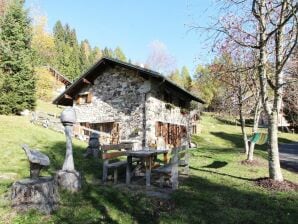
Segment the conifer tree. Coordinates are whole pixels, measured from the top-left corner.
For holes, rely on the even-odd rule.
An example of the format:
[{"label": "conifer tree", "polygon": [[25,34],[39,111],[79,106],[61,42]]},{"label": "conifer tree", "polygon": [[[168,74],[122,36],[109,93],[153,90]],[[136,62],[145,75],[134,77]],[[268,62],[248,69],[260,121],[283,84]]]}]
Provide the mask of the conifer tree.
[{"label": "conifer tree", "polygon": [[169,76],[169,80],[170,79],[176,84],[182,87],[184,86],[183,80],[178,69],[177,69],[172,72],[171,73]]},{"label": "conifer tree", "polygon": [[114,57],[114,53],[112,49],[110,48],[105,47],[103,51],[102,52],[103,57],[108,57],[113,58]]},{"label": "conifer tree", "polygon": [[85,71],[86,70],[91,66],[92,62],[90,61],[91,57],[91,48],[89,43],[87,39],[85,39],[85,40],[81,42],[80,49],[80,53],[81,67],[81,71]]},{"label": "conifer tree", "polygon": [[183,66],[181,71],[181,75],[183,82],[183,86],[186,90],[190,90],[191,89],[192,81],[191,77],[188,70],[186,66]]},{"label": "conifer tree", "polygon": [[90,57],[89,61],[90,59],[91,65],[92,65],[98,61],[102,56],[102,52],[99,47],[94,47],[94,48],[91,53]]},{"label": "conifer tree", "polygon": [[82,70],[81,68],[80,51],[79,45],[77,39],[76,32],[73,28],[72,30],[68,24],[66,24],[63,28],[63,26],[60,21],[57,21],[54,27],[54,34],[56,53],[57,54],[56,59],[55,67],[57,67],[62,73],[63,74],[72,80],[76,78],[81,74]]},{"label": "conifer tree", "polygon": [[125,55],[121,48],[118,46],[114,51],[114,55],[116,59],[126,62],[127,60]]},{"label": "conifer tree", "polygon": [[33,110],[36,104],[35,91],[35,81],[33,63],[32,58],[33,54],[30,44],[31,46],[32,31],[30,25],[30,21],[26,12],[23,7],[24,2],[21,0],[14,0],[9,5],[0,24],[0,77],[0,114],[17,114],[25,109]]}]

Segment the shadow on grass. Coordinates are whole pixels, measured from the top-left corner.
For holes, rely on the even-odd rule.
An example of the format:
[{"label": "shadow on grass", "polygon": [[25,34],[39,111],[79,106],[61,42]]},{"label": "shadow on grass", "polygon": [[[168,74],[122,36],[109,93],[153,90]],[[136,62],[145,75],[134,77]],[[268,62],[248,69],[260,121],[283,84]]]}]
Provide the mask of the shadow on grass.
[{"label": "shadow on grass", "polygon": [[[158,221],[159,217],[151,204],[150,200],[145,197],[141,197],[137,195],[130,195],[108,186],[101,186],[98,184],[102,176],[102,161],[91,158],[84,158],[83,155],[85,148],[74,145],[73,148],[74,161],[76,170],[82,173],[83,179],[83,186],[80,192],[72,194],[66,191],[61,191],[61,204],[59,210],[54,213],[53,216],[54,223],[83,223],[109,223],[113,224],[120,223],[130,223],[132,218],[137,223],[159,223]],[[62,168],[65,156],[65,142],[61,141],[58,141],[53,144],[42,147],[42,151],[49,156],[51,163],[49,171],[53,176],[56,171]],[[122,221],[127,219],[127,221]]]},{"label": "shadow on grass", "polygon": [[281,194],[269,195],[249,189],[243,191],[230,186],[225,186],[229,184],[217,184],[206,179],[201,178],[197,176],[191,176],[183,182],[184,187],[174,193],[174,197],[176,205],[176,209],[175,213],[172,213],[168,220],[173,220],[184,220],[180,223],[295,223],[297,220],[297,210],[298,202],[293,195],[293,197],[286,196]]},{"label": "shadow on grass", "polygon": [[[68,192],[62,191],[60,208],[51,217],[54,223],[63,223],[67,224],[74,223],[78,224],[82,223],[109,223],[113,224],[122,223],[151,223],[155,224],[160,223],[295,223],[297,219],[296,209],[298,205],[298,201],[293,196],[278,194],[269,196],[265,194],[250,190],[241,191],[231,186],[214,183],[205,178],[197,176],[191,176],[182,182],[180,189],[175,192],[171,201],[174,205],[174,208],[167,210],[160,209],[158,199],[150,198],[143,195],[132,192],[126,193],[117,188],[106,186],[95,185],[90,183],[84,183],[82,190],[78,193],[72,194]],[[89,178],[99,179],[101,176],[102,164],[96,160],[83,158],[84,148],[74,146],[74,157],[76,169]],[[56,142],[55,144],[47,146],[47,153],[51,160],[51,171],[53,172],[61,168],[63,163],[65,152],[65,142]],[[251,181],[251,179],[235,176],[228,174],[198,168],[190,167],[192,170],[196,170],[213,174],[247,181]],[[219,161],[215,161],[216,167],[222,166],[225,162]]]},{"label": "shadow on grass", "polygon": [[[251,181],[255,180],[250,178],[245,178],[232,175],[224,173],[222,173],[218,172],[205,169],[196,168],[194,167],[190,167],[190,169],[199,171],[204,172],[210,173],[223,176],[231,177],[237,179]],[[208,166],[203,166],[206,167]]]},{"label": "shadow on grass", "polygon": [[203,167],[208,168],[215,168],[216,169],[221,168],[227,165],[228,163],[224,161],[214,161],[214,162],[206,166]]},{"label": "shadow on grass", "polygon": [[215,136],[223,139],[228,141],[234,145],[235,145],[235,147],[239,148],[243,148],[244,146],[242,138],[243,137],[239,134],[231,134],[223,132],[210,132],[211,134]]},{"label": "shadow on grass", "polygon": [[297,141],[295,141],[288,139],[279,137],[278,140],[280,145],[280,142],[282,145],[282,143],[286,144],[290,144],[297,143]]}]

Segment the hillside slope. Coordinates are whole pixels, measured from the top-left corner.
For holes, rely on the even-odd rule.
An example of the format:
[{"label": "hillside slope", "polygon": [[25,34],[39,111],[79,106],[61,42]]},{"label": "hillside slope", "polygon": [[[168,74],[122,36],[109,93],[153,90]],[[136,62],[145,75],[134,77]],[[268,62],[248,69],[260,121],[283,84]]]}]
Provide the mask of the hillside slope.
[{"label": "hillside slope", "polygon": [[[36,126],[30,123],[27,117],[5,116],[0,116],[0,223],[237,223],[295,223],[297,219],[298,192],[270,192],[254,185],[253,179],[267,176],[267,163],[263,158],[267,153],[261,148],[257,148],[259,166],[253,167],[244,166],[239,162],[246,158],[242,152],[240,128],[225,124],[209,116],[204,116],[202,122],[203,132],[193,139],[198,143],[199,148],[192,150],[191,165],[191,176],[183,180],[178,191],[174,193],[170,201],[146,197],[142,194],[98,184],[101,176],[101,163],[92,159],[85,159],[82,155],[86,147],[86,143],[75,140],[74,147],[75,167],[84,174],[84,187],[80,193],[72,194],[62,191],[60,209],[52,215],[44,216],[35,212],[24,214],[17,214],[10,208],[9,199],[10,186],[16,180],[27,177],[29,173],[29,166],[25,155],[20,146],[25,143],[34,148],[38,148],[49,156],[51,160],[51,166],[43,175],[52,174],[62,166],[65,150],[65,139],[63,134]],[[298,174],[283,170],[285,178],[292,181],[297,182]],[[289,140],[298,136],[282,135],[282,138]]]}]

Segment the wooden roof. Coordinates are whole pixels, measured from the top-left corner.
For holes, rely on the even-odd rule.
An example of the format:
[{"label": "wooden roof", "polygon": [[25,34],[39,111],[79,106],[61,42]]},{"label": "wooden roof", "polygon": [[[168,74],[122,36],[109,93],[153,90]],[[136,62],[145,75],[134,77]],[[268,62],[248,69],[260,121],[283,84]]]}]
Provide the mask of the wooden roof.
[{"label": "wooden roof", "polygon": [[54,104],[68,106],[73,106],[73,99],[82,88],[87,84],[93,84],[94,81],[99,75],[102,70],[108,67],[120,66],[137,71],[137,74],[141,76],[146,79],[152,78],[157,80],[167,87],[169,87],[168,89],[177,91],[181,95],[187,99],[196,101],[204,104],[205,102],[179,86],[161,74],[157,72],[138,66],[118,60],[106,57],[103,57],[94,65],[86,72],[79,78],[75,81],[62,93],[53,101]]},{"label": "wooden roof", "polygon": [[60,73],[59,71],[54,68],[50,66],[46,66],[55,78],[56,78],[61,82],[67,86],[71,85],[72,82],[67,78]]}]

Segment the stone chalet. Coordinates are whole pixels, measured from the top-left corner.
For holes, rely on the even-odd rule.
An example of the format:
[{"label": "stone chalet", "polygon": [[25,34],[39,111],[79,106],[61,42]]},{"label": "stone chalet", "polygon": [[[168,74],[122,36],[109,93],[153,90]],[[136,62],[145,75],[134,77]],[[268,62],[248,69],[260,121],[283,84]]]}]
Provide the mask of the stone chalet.
[{"label": "stone chalet", "polygon": [[[103,58],[71,85],[60,95],[53,102],[54,104],[68,106],[73,106],[76,112],[79,127],[75,127],[75,133],[80,132],[80,127],[84,127],[83,132],[95,130],[99,131],[101,144],[116,144],[122,142],[134,142],[136,147],[142,147],[168,148],[190,143],[190,134],[196,130],[195,123],[193,118],[197,119],[197,116],[191,116],[190,109],[190,104],[192,100],[203,104],[202,100],[175,84],[157,72],[117,60],[109,58]],[[102,136],[109,136],[104,140]]]}]

